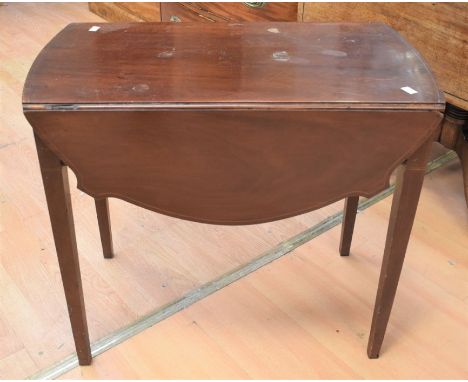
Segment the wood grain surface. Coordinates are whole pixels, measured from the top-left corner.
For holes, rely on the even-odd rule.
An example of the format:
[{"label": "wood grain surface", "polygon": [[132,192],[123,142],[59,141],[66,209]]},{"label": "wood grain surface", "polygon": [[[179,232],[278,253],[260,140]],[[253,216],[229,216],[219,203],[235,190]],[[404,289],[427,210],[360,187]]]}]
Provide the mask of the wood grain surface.
[{"label": "wood grain surface", "polygon": [[[393,205],[368,348],[370,359],[379,356],[417,206],[431,143],[440,135],[443,100],[430,71],[419,55],[395,31],[383,24],[309,24],[299,23],[239,24],[172,24],[145,23],[141,24],[112,24],[89,28],[89,24],[71,24],[44,48],[30,71],[23,96],[25,114],[38,137],[37,146],[50,215],[80,365],[90,365],[91,355],[76,249],[62,243],[75,242],[73,220],[57,212],[71,210],[66,198],[68,187],[57,174],[63,165],[75,169],[81,188],[97,199],[112,196],[167,215],[200,222],[227,225],[257,224],[299,215],[351,196],[370,196],[387,187],[391,172],[404,162],[404,173],[396,185],[397,196]],[[276,74],[276,84],[282,84],[285,89],[272,88],[264,75],[252,83],[242,69],[262,68],[267,75]],[[61,56],[71,47],[73,53],[88,57],[83,66],[63,62]],[[138,110],[138,103],[158,104],[178,105],[169,111]],[[166,62],[170,74],[162,80],[152,75],[156,69],[151,62]],[[281,103],[312,105],[319,110],[285,110]],[[206,111],[186,111],[184,104],[197,105],[207,103]],[[126,77],[138,83],[128,91],[121,81]],[[99,106],[95,111],[75,108],[78,103]],[[161,42],[182,41],[161,51]],[[126,111],[108,111],[119,104],[126,104]],[[318,46],[311,49],[308,40],[317,38]],[[349,52],[341,47],[348,43],[356,45]],[[300,86],[295,81],[296,75],[307,80]],[[328,104],[340,105],[342,110],[329,110]],[[268,111],[255,108],[258,103],[267,105]],[[72,86],[82,82],[88,87],[76,89]],[[180,80],[187,72],[185,85],[172,80]],[[198,36],[197,46],[186,43]],[[103,221],[102,210],[98,208],[99,221]],[[230,105],[231,111],[223,110],[223,105]],[[107,233],[102,242],[110,242]],[[362,105],[372,104],[372,111]],[[222,62],[225,52],[230,58]],[[282,71],[277,64],[286,64]]]},{"label": "wood grain surface", "polygon": [[467,42],[468,28],[468,3],[439,3],[435,2],[419,3],[322,3],[304,2],[303,20],[310,22],[383,22],[391,26],[402,34],[425,58],[434,72],[441,87],[444,91],[448,101],[468,111],[468,46]]},{"label": "wood grain surface", "polygon": [[251,224],[275,220],[292,216],[319,208],[348,196],[371,196],[386,187],[392,171],[430,137],[434,135],[442,115],[438,112],[409,111],[405,112],[348,111],[172,111],[35,111],[26,113],[28,120],[42,139],[77,176],[79,188],[96,198],[117,197],[164,214],[195,221],[218,224]]},{"label": "wood grain surface", "polygon": [[35,138],[46,198],[48,206],[60,270],[75,344],[80,365],[88,365],[91,361],[91,354],[81,277],[71,201],[67,169],[56,155],[36,136]]},{"label": "wood grain surface", "polygon": [[156,2],[89,2],[88,5],[90,11],[98,15],[104,19],[111,22],[125,21],[140,22],[161,21],[161,16],[160,3]]},{"label": "wood grain surface", "polygon": [[[368,360],[364,352],[374,295],[371,291],[377,282],[391,199],[386,200],[359,214],[351,256],[343,261],[336,252],[340,231],[339,227],[305,245],[294,253],[154,327],[122,345],[96,358],[93,367],[75,369],[67,378],[210,378],[278,378],[333,378],[359,376],[369,378],[467,378],[466,298],[467,294],[467,210],[463,199],[460,163],[454,162],[426,178],[408,255],[385,345],[393,348],[376,362]],[[74,349],[31,128],[21,112],[21,92],[29,68],[41,48],[68,23],[77,21],[98,22],[99,18],[88,11],[84,3],[29,3],[15,4],[5,3],[0,12],[1,101],[0,126],[0,281],[2,287],[0,310],[0,375],[3,379],[23,378],[68,356]],[[301,216],[266,224],[234,227],[197,224],[156,214],[115,199],[110,200],[116,256],[112,261],[103,259],[93,200],[75,188],[76,178],[69,172],[87,308],[91,340],[95,341],[225,272],[247,262],[272,246],[342,209],[341,202]],[[330,362],[316,362],[324,353]],[[342,372],[343,364],[352,365]]]},{"label": "wood grain surface", "polygon": [[[218,103],[225,104],[250,103],[280,103],[331,104],[347,108],[353,107],[362,108],[362,104],[370,104],[379,109],[386,105],[401,104],[405,106],[426,104],[443,106],[444,100],[427,65],[417,52],[390,28],[383,24],[239,23],[137,23],[95,24],[101,28],[95,32],[88,31],[93,24],[71,24],[55,37],[43,50],[30,70],[23,96],[23,104],[63,104],[72,105],[87,103],[153,103],[176,104]],[[418,92],[411,95],[400,89],[407,85]]]},{"label": "wood grain surface", "polygon": [[270,2],[248,4],[244,3],[203,2],[176,2],[170,3],[166,2],[158,3],[154,2],[142,3],[134,2],[136,3],[122,2],[117,3],[101,2],[88,2],[90,11],[111,22],[122,21],[167,21],[184,22],[188,21],[209,22],[252,21],[297,21],[298,17],[298,3]]},{"label": "wood grain surface", "polygon": [[177,21],[184,22],[188,21],[209,22],[251,21],[297,21],[298,15],[298,3],[272,2],[256,3],[252,6],[247,3],[203,2],[176,2],[172,3],[161,3],[161,21]]},{"label": "wood grain surface", "polygon": [[367,353],[370,359],[379,357],[381,348],[394,301],[411,233],[424,178],[427,162],[429,157],[433,139],[430,139],[423,145],[410,157],[404,163],[398,171],[390,216],[377,293],[368,345]]}]

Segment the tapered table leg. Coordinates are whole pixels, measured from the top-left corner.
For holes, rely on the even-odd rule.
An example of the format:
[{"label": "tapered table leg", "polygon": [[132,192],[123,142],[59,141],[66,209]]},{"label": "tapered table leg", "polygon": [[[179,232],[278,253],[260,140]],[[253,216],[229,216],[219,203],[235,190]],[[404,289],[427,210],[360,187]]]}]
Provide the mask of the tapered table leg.
[{"label": "tapered table leg", "polygon": [[67,169],[56,155],[45,146],[39,137],[35,136],[38,155],[49,212],[50,218],[66,300],[79,363],[81,365],[89,365],[92,360],[85,310],[77,249],[69,187]]},{"label": "tapered table leg", "polygon": [[108,199],[104,198],[102,199],[95,199],[96,210],[99,228],[104,258],[114,258],[111,229],[110,221]]},{"label": "tapered table leg", "polygon": [[339,251],[341,256],[349,256],[351,243],[352,239],[355,222],[359,200],[359,196],[354,196],[346,198],[344,208],[344,213],[342,225],[341,238]]},{"label": "tapered table leg", "polygon": [[370,358],[378,358],[392,307],[407,247],[416,211],[431,146],[432,139],[410,157],[398,172],[396,183],[396,188],[393,199],[382,265],[373,316],[367,353]]}]

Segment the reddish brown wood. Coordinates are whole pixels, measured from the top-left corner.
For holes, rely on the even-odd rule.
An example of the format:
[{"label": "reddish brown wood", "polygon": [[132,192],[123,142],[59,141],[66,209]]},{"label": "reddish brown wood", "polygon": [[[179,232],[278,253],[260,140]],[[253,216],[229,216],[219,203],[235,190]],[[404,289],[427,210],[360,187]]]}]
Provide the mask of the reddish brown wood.
[{"label": "reddish brown wood", "polygon": [[[341,250],[343,255],[349,252],[356,195],[371,196],[385,187],[393,170],[406,160],[405,170],[399,176],[391,218],[369,347],[369,357],[376,357],[380,350],[416,208],[430,142],[437,133],[445,103],[427,66],[418,53],[389,28],[381,24],[307,24],[287,23],[143,24],[100,24],[99,32],[88,32],[90,24],[70,24],[44,48],[31,69],[24,90],[24,112],[38,137],[38,147],[54,232],[80,362],[89,363],[89,342],[87,336],[73,228],[61,164],[69,165],[77,176],[79,187],[97,199],[116,197],[158,212],[186,219],[217,224],[252,224],[293,216],[348,197]],[[107,204],[98,201],[97,205],[105,255],[111,253],[111,238]],[[419,91],[411,95],[401,90],[405,85]]]},{"label": "reddish brown wood", "polygon": [[54,238],[70,320],[77,353],[80,365],[89,365],[92,359],[85,310],[76,242],[69,187],[67,169],[56,155],[35,135],[38,155]]},{"label": "reddish brown wood", "polygon": [[289,217],[318,208],[351,195],[371,196],[387,187],[390,173],[422,144],[435,129],[440,119],[440,113],[416,111],[306,111],[216,110],[202,111],[56,111],[27,113],[27,118],[41,137],[76,174],[79,188],[96,198],[116,197],[161,213],[189,220],[215,224],[254,224]]},{"label": "reddish brown wood", "polygon": [[340,246],[339,251],[341,256],[349,256],[353,233],[355,221],[359,200],[359,196],[350,196],[345,199],[344,212],[341,235]]},{"label": "reddish brown wood", "polygon": [[468,2],[349,2],[345,3],[341,2],[304,2],[303,20],[310,22],[383,22],[389,25],[408,39],[423,55],[436,75],[440,88],[444,90],[448,102],[463,109],[468,110],[468,69],[467,60],[468,10]]},{"label": "reddish brown wood", "polygon": [[115,22],[157,22],[161,21],[160,3],[156,2],[88,2],[88,6],[90,11],[96,14],[106,21]]},{"label": "reddish brown wood", "polygon": [[[380,111],[383,107],[418,108],[433,109],[445,103],[431,73],[417,51],[405,42],[395,31],[383,24],[320,24],[285,22],[263,23],[102,23],[98,32],[89,32],[90,24],[71,24],[59,33],[41,52],[32,67],[25,85],[23,102],[27,104],[50,104],[67,105],[72,109],[78,104],[109,104],[162,103],[166,106],[186,104],[213,103],[237,107],[239,103],[246,103],[253,107],[262,102],[274,107],[278,103],[316,105],[331,103],[334,107],[362,109],[364,104]],[[419,92],[411,95],[399,89],[406,85]]]},{"label": "reddish brown wood", "polygon": [[207,2],[181,2],[175,3],[161,2],[161,21],[169,21],[184,22],[188,21],[209,22],[255,21],[297,21],[298,17],[298,2],[289,3],[279,2],[275,2],[253,3],[263,5],[259,6],[250,6],[246,3]]},{"label": "reddish brown wood", "polygon": [[111,226],[109,212],[108,198],[104,198],[102,199],[95,199],[96,210],[99,228],[104,258],[113,258],[114,256],[112,239]]},{"label": "reddish brown wood", "polygon": [[368,358],[378,358],[392,307],[413,223],[426,169],[426,164],[430,154],[433,139],[431,139],[409,158],[398,172],[396,183],[396,188],[394,193],[386,242],[378,288],[368,346]]}]

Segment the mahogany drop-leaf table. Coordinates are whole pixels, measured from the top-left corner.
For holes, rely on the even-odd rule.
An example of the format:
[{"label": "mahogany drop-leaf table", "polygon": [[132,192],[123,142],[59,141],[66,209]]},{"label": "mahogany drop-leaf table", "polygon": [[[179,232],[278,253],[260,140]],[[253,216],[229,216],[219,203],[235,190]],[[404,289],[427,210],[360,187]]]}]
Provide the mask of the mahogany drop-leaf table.
[{"label": "mahogany drop-leaf table", "polygon": [[47,202],[79,363],[90,364],[91,355],[66,167],[70,167],[77,176],[78,188],[95,198],[104,257],[113,257],[107,197],[116,197],[154,211],[183,219],[212,224],[238,225],[268,222],[308,212],[346,197],[340,252],[345,257],[349,252],[359,196],[371,196],[387,187],[392,171],[400,165],[393,202],[368,347],[368,357],[378,357],[394,298],[416,210],[431,145],[437,135],[445,102],[428,67],[420,55],[393,30],[384,24],[247,23],[193,24],[162,23],[90,24],[79,23],[66,26],[40,53],[29,72],[23,95],[24,112],[34,131]]}]

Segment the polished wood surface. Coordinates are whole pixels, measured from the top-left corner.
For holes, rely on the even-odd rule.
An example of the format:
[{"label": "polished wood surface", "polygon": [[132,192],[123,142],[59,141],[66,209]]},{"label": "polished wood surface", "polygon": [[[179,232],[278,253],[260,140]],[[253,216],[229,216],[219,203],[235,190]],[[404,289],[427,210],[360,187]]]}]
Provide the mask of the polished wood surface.
[{"label": "polished wood surface", "polygon": [[236,111],[173,111],[34,111],[26,113],[26,117],[41,138],[76,174],[79,188],[96,198],[116,197],[161,213],[190,220],[218,224],[253,224],[285,218],[319,208],[348,196],[372,196],[387,186],[391,172],[433,134],[441,118],[441,113],[417,111],[266,111],[262,110]]},{"label": "polished wood surface", "polygon": [[341,256],[349,256],[354,228],[358,206],[359,200],[359,196],[346,197],[344,206],[342,228],[340,243],[339,251]]},{"label": "polished wood surface", "polygon": [[378,358],[383,341],[394,300],[414,220],[424,177],[432,143],[436,137],[434,135],[412,155],[407,160],[399,170],[396,181],[396,187],[390,217],[382,265],[377,293],[367,351],[369,358]]},{"label": "polished wood surface", "polygon": [[[449,102],[468,111],[468,97],[466,93],[468,73],[466,54],[468,50],[464,37],[468,32],[468,5],[461,3],[409,3],[405,4],[363,3],[254,3],[261,7],[251,8],[252,18],[244,12],[249,7],[244,3],[162,3],[162,21],[188,21],[219,22],[268,19],[293,21],[293,15],[287,11],[297,11],[297,21],[328,22],[373,22],[380,21],[390,25],[400,32],[421,51],[435,72]],[[460,140],[456,147],[464,168],[466,202],[468,206],[468,160],[463,153],[468,152],[468,142]],[[122,18],[109,17],[103,11],[98,14],[111,21],[134,21],[132,17]],[[89,3],[105,7],[110,6],[120,9],[120,3]],[[457,123],[463,125],[467,117]],[[441,136],[441,142],[448,140]],[[461,129],[457,134],[462,137]],[[448,131],[444,129],[443,135]],[[142,13],[148,12],[142,9]],[[445,146],[452,149],[455,147]]]},{"label": "polished wood surface", "polygon": [[[446,148],[455,149],[459,155],[463,166],[465,198],[468,207],[468,142],[465,138],[468,134],[462,131],[464,125],[468,123],[468,46],[467,42],[468,28],[468,3],[340,3],[310,3],[303,3],[303,12],[301,20],[311,22],[384,22],[391,26],[402,34],[426,59],[434,73],[448,103],[465,111],[464,115],[450,115],[445,123],[447,127],[442,130],[441,143],[447,143],[451,136],[455,135],[460,138],[456,144],[447,144]],[[448,125],[459,125],[458,129],[450,129]],[[454,118],[459,121],[453,122]]]},{"label": "polished wood surface", "polygon": [[211,22],[250,21],[297,21],[298,17],[298,4],[294,2],[289,3],[279,2],[249,3],[198,2],[176,2],[172,3],[161,3],[161,21],[167,21],[184,22],[188,21]]},{"label": "polished wood surface", "polygon": [[122,21],[141,22],[161,21],[161,14],[160,3],[156,2],[89,2],[88,5],[90,11],[98,15],[107,21],[116,22]]},{"label": "polished wood surface", "polygon": [[108,198],[102,198],[100,199],[95,199],[96,212],[97,216],[100,234],[104,258],[113,258],[114,256],[111,227],[110,218]]},{"label": "polished wood surface", "polygon": [[[201,22],[252,21],[295,21],[328,22],[384,22],[403,34],[408,41],[418,49],[428,61],[437,76],[439,83],[444,91],[449,102],[468,110],[468,97],[467,88],[468,68],[466,57],[467,46],[464,37],[468,32],[468,6],[464,3],[309,3],[270,3],[266,2],[259,7],[250,7],[243,3],[161,3],[161,21],[197,21]],[[109,21],[160,21],[153,19],[155,13],[152,8],[160,3],[149,3],[126,17],[122,15],[122,10],[128,4],[140,4],[138,3],[89,3],[92,11]]]},{"label": "polished wood surface", "polygon": [[391,26],[402,34],[425,58],[434,72],[441,88],[445,92],[448,102],[468,110],[468,47],[467,43],[468,27],[468,3],[439,3],[435,2],[419,3],[363,3],[324,3],[304,2],[303,21],[312,22],[383,22]]},{"label": "polished wood surface", "polygon": [[36,137],[36,145],[46,196],[61,274],[77,353],[80,365],[90,364],[92,358],[91,353],[82,287],[81,277],[75,233],[69,187],[67,169],[58,157],[53,154],[48,147],[43,144],[40,138]]},{"label": "polished wood surface", "polygon": [[[350,378],[354,376],[388,379],[435,378],[467,378],[468,325],[464,302],[466,295],[468,230],[460,163],[454,161],[425,178],[419,207],[381,357],[378,361],[367,359],[365,351],[391,201],[390,196],[358,215],[350,259],[337,256],[340,226],[328,231],[279,260],[156,325],[130,340],[95,358],[92,367],[75,368],[68,378],[204,378],[276,378],[280,369],[282,378]],[[1,9],[0,51],[2,95],[0,119],[0,178],[5,181],[0,183],[0,280],[2,290],[0,300],[0,375],[2,379],[24,378],[69,356],[74,348],[32,130],[21,111],[21,93],[28,70],[44,45],[70,21],[99,22],[83,3],[7,3]],[[282,241],[310,227],[342,209],[342,201],[309,213],[271,223],[243,226],[219,226],[194,223],[157,214],[116,199],[109,199],[116,258],[110,261],[103,258],[93,198],[76,189],[75,174],[68,170],[91,342],[95,341],[135,322],[138,318],[231,270],[245,264]],[[441,154],[441,145],[434,144],[433,157]],[[325,354],[328,362],[320,364],[316,360]],[[236,363],[235,369],[229,367],[229,358]],[[350,367],[341,372],[343,363]]]},{"label": "polished wood surface", "polygon": [[[425,165],[429,157],[432,143],[436,139],[434,135],[408,159],[399,170],[396,182],[396,190],[390,216],[390,220],[379,283],[372,322],[372,327],[369,339],[367,352],[370,359],[378,358],[386,330],[397,288],[416,212],[417,205],[426,169]],[[354,197],[346,199],[340,247],[340,253],[343,257],[349,255],[351,241],[357,210],[358,198]]]},{"label": "polished wood surface", "polygon": [[[309,107],[331,103],[330,107],[361,108],[367,103],[369,108],[395,108],[395,104],[410,108],[414,107],[434,109],[434,104],[442,106],[444,101],[425,62],[415,50],[390,28],[383,24],[250,23],[243,24],[215,23],[211,24],[191,23],[132,23],[126,24],[95,24],[101,28],[96,32],[88,31],[93,24],[71,24],[55,37],[43,50],[32,67],[26,83],[23,98],[23,104],[64,104],[73,109],[76,104],[141,103],[177,105],[190,102],[190,107],[218,103],[222,106],[235,103],[273,103],[300,104]],[[419,93],[409,94],[400,89],[409,86]]]},{"label": "polished wood surface", "polygon": [[254,21],[298,21],[298,3],[293,2],[289,3],[279,2],[247,3],[243,2],[235,3],[211,2],[176,2],[170,3],[166,2],[158,3],[154,2],[142,3],[134,2],[136,3],[122,2],[117,3],[101,2],[88,2],[90,11],[111,22],[122,21],[160,21],[183,22],[191,21],[206,22]]},{"label": "polished wood surface", "polygon": [[[430,145],[439,133],[439,124],[442,118],[443,99],[427,66],[417,53],[392,30],[383,24],[312,24],[286,23],[252,24],[215,24],[207,28],[201,24],[102,24],[98,30],[89,30],[89,24],[72,24],[48,44],[33,65],[26,81],[23,97],[24,113],[36,132],[39,158],[45,146],[57,167],[68,166],[75,170],[81,188],[97,199],[114,196],[165,214],[189,220],[218,224],[252,224],[294,216],[323,206],[344,197],[369,196],[383,189],[388,183],[391,171],[399,164],[407,163],[403,181],[397,183],[397,194],[392,213],[369,343],[368,357],[376,358],[380,351],[417,205]],[[90,364],[90,349],[81,290],[70,291],[69,279],[74,282],[80,269],[72,257],[62,273],[80,365]],[[44,182],[53,227],[62,226],[55,239],[60,262],[73,255],[61,243],[70,241],[72,219],[64,220],[56,211],[70,209],[62,195],[67,193],[68,183],[59,192],[45,175]],[[264,65],[264,72],[272,74],[282,64],[276,83],[285,84],[286,92],[272,87],[265,76],[252,85],[231,87],[253,78],[241,69],[260,68],[271,51],[274,64]],[[153,75],[155,68],[148,64],[167,60],[170,75],[163,80]],[[245,55],[227,59],[242,70],[227,70],[220,57],[223,51],[232,55],[239,50]],[[67,48],[90,59],[76,62],[60,60]],[[293,80],[296,74],[314,79],[311,84],[304,80],[301,88]],[[338,50],[346,43],[356,44],[357,53]],[[200,38],[197,51],[185,43],[194,36]],[[164,36],[166,41],[182,41],[161,52]],[[130,79],[147,82],[133,85],[130,93],[124,84]],[[103,216],[109,214],[98,205],[101,233]],[[40,159],[43,174],[49,172],[48,161]],[[285,51],[276,50],[285,33]],[[308,39],[316,37],[319,43],[311,48]],[[215,87],[206,74],[219,78]],[[185,73],[189,86],[178,83]],[[391,61],[389,53],[405,53]],[[397,91],[395,77],[405,85]],[[306,61],[294,60],[300,51]],[[56,82],[58,71],[66,81]],[[314,93],[306,87],[315,83]],[[110,164],[114,170],[100,168]]]}]

